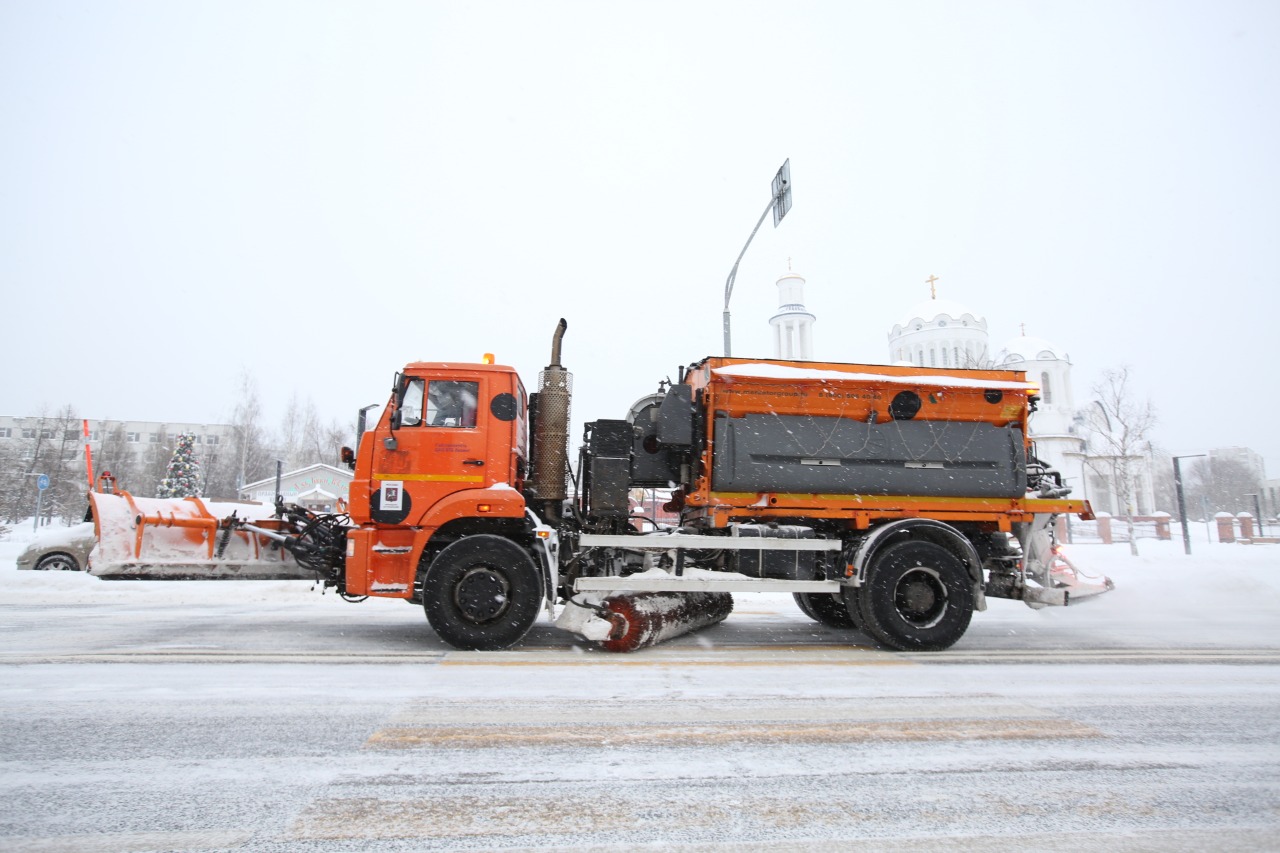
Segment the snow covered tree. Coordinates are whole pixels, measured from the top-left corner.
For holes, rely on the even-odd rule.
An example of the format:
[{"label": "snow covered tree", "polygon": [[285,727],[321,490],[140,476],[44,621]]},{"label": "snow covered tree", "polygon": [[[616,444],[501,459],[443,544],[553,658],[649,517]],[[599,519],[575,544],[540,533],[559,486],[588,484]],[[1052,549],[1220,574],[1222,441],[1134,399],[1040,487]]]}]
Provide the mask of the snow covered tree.
[{"label": "snow covered tree", "polygon": [[1105,370],[1101,380],[1093,386],[1094,403],[1085,411],[1091,430],[1088,442],[1091,467],[1101,462],[1110,468],[1111,482],[1126,522],[1131,554],[1137,557],[1138,551],[1133,522],[1135,494],[1149,444],[1148,436],[1156,421],[1155,411],[1151,401],[1137,398],[1131,387],[1129,367]]},{"label": "snow covered tree", "polygon": [[182,433],[177,436],[175,447],[167,469],[166,475],[157,488],[156,497],[161,498],[199,496],[201,491],[200,486],[200,465],[194,454],[194,435],[190,433]]}]

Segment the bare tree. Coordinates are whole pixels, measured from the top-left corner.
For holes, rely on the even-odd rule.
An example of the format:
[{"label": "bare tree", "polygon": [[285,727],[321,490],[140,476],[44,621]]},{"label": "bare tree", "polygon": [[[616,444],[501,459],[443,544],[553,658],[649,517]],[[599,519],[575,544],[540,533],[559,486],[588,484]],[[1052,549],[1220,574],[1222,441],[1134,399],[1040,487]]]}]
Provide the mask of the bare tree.
[{"label": "bare tree", "polygon": [[1162,509],[1172,515],[1177,515],[1177,499],[1172,464],[1172,458],[1167,451],[1157,447],[1152,450],[1151,458],[1153,463],[1152,478],[1155,505],[1155,509]]},{"label": "bare tree", "polygon": [[1197,460],[1190,472],[1188,490],[1191,499],[1198,501],[1205,497],[1213,511],[1224,511],[1234,513],[1255,511],[1252,501],[1247,495],[1260,493],[1260,479],[1256,470],[1244,462],[1232,458],[1212,457]]},{"label": "bare tree", "polygon": [[1130,368],[1126,366],[1105,371],[1101,380],[1091,388],[1095,400],[1086,412],[1090,430],[1089,455],[1099,461],[1103,460],[1111,467],[1115,492],[1123,511],[1129,536],[1131,554],[1138,556],[1133,520],[1135,492],[1145,453],[1149,445],[1148,436],[1156,421],[1155,410],[1150,401],[1136,399],[1131,384]]},{"label": "bare tree", "polygon": [[285,470],[294,470],[302,465],[301,457],[304,453],[307,412],[314,412],[314,405],[309,400],[305,412],[296,392],[291,395],[280,424],[278,447],[280,457],[284,462]]},{"label": "bare tree", "polygon": [[139,468],[123,422],[102,422],[99,435],[99,444],[94,463],[98,477],[104,473],[110,473],[115,479],[117,489],[145,494],[136,488],[135,481],[139,481]]},{"label": "bare tree", "polygon": [[233,462],[236,466],[232,494],[236,494],[245,483],[264,478],[270,475],[274,456],[269,437],[262,423],[262,407],[255,379],[246,371],[242,371],[240,378],[239,398],[231,419],[233,431]]}]

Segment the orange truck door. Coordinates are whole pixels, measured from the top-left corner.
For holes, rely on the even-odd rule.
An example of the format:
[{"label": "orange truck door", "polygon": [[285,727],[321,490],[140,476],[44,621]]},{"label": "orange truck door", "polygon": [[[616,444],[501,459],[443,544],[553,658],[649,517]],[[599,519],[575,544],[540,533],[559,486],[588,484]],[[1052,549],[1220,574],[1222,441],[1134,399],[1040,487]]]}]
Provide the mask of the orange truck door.
[{"label": "orange truck door", "polygon": [[505,408],[494,404],[494,398],[508,392],[509,376],[482,370],[473,371],[452,369],[445,373],[406,376],[406,390],[400,410],[400,427],[393,432],[396,448],[376,444],[372,474],[371,515],[375,523],[417,525],[440,499],[464,490],[484,488],[499,482],[510,482],[512,425]]}]

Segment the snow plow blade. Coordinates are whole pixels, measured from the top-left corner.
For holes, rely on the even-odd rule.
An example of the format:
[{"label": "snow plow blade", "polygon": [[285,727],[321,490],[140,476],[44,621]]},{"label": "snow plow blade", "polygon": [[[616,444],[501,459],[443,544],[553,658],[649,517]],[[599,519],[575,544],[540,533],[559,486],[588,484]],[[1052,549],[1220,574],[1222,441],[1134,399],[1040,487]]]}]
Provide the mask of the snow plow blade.
[{"label": "snow plow blade", "polygon": [[279,526],[272,507],[257,503],[209,501],[199,498],[163,499],[141,498],[122,492],[111,494],[94,492],[90,497],[98,542],[89,559],[89,573],[104,579],[137,580],[316,580],[316,573],[297,564],[292,555],[269,537],[250,530],[240,529],[235,522],[252,522],[254,526],[267,531]]}]

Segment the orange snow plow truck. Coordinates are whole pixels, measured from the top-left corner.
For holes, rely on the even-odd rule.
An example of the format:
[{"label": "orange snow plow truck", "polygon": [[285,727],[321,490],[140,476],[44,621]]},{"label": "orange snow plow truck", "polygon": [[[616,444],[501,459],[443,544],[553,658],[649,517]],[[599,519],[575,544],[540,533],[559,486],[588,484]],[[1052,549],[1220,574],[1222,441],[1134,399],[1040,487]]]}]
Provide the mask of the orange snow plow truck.
[{"label": "orange snow plow truck", "polygon": [[[517,644],[544,610],[561,626],[613,650],[628,651],[721,621],[730,614],[734,592],[791,592],[803,613],[828,626],[858,630],[887,649],[942,651],[958,641],[989,596],[1021,600],[1033,607],[1060,605],[1111,586],[1084,584],[1055,551],[1054,518],[1065,513],[1092,518],[1087,502],[1069,499],[1058,475],[1037,461],[1027,431],[1037,392],[1022,372],[781,361],[710,357],[679,370],[679,381],[637,401],[625,419],[586,422],[576,471],[568,452],[571,375],[559,364],[564,320],[553,335],[551,359],[530,396],[513,368],[493,364],[411,363],[398,373],[379,421],[342,459],[354,469],[346,514],[317,514],[298,506],[134,498],[124,493],[91,495],[99,536],[90,571],[103,578],[315,578],[347,598],[388,597],[419,603],[436,634],[456,649],[497,650]],[[664,525],[638,518],[633,492],[670,489],[666,507],[679,521]]]}]

